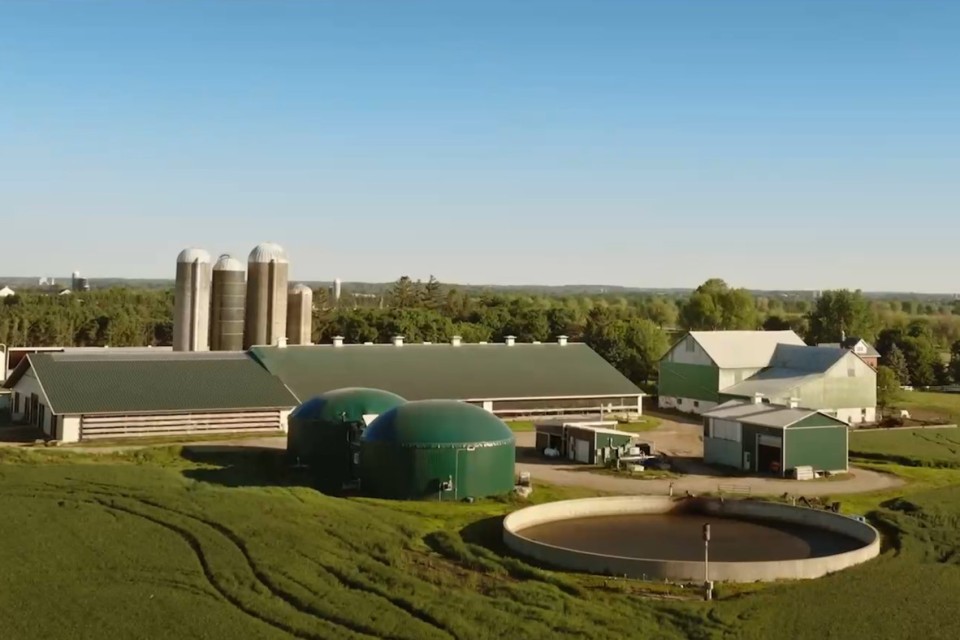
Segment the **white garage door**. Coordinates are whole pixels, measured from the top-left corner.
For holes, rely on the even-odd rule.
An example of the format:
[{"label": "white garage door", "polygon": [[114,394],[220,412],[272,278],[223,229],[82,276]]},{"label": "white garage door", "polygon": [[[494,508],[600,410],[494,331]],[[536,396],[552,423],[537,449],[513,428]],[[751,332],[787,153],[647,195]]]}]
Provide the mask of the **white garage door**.
[{"label": "white garage door", "polygon": [[589,463],[589,453],[590,445],[589,441],[583,440],[576,440],[576,461],[584,463]]}]

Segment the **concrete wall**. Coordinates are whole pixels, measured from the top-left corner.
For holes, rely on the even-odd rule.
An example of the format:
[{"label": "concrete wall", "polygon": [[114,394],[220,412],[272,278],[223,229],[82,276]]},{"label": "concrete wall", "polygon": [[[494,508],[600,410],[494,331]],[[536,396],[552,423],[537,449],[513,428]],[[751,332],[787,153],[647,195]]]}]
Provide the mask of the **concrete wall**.
[{"label": "concrete wall", "polygon": [[609,556],[545,544],[523,537],[523,529],[545,523],[574,518],[612,515],[668,513],[683,504],[693,506],[709,515],[781,521],[819,527],[860,540],[865,545],[856,550],[827,557],[767,562],[710,562],[710,577],[712,581],[746,582],[817,578],[862,563],[880,554],[880,534],[871,526],[836,513],[767,502],[707,499],[683,501],[661,496],[633,496],[625,497],[593,498],[555,502],[522,509],[508,515],[503,522],[503,539],[508,548],[519,554],[559,568],[601,574],[678,581],[703,581],[704,563]]}]

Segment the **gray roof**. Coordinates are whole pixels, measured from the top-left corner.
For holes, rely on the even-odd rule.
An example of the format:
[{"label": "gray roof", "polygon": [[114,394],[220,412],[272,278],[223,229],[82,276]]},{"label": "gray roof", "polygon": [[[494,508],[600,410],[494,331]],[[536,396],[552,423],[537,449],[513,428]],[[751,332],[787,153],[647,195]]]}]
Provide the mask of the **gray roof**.
[{"label": "gray roof", "polygon": [[75,353],[33,353],[19,364],[4,386],[13,388],[28,369],[32,368],[55,414],[133,414],[292,408],[299,403],[283,384],[243,352],[177,352],[142,354]]},{"label": "gray roof", "polygon": [[835,348],[800,346],[782,344],[777,346],[771,361],[771,366],[762,370],[745,381],[720,390],[722,394],[751,397],[759,393],[768,397],[783,397],[788,395],[796,388],[805,383],[820,377],[838,362],[851,353],[847,350]]},{"label": "gray roof", "polygon": [[[821,343],[816,346],[828,348],[840,348],[853,351],[859,356],[864,357],[869,357],[880,358],[880,353],[870,343],[859,337],[850,337],[839,343]],[[862,353],[857,353],[855,349],[861,342],[866,350]]]},{"label": "gray roof", "polygon": [[458,346],[439,344],[376,345],[253,347],[250,353],[283,382],[302,400],[336,389],[347,387],[364,387],[387,390],[410,400],[437,399],[473,400],[617,396],[642,396],[640,389],[586,345],[581,343],[557,344],[462,344]]},{"label": "gray roof", "polygon": [[798,408],[792,408],[780,405],[762,404],[755,404],[751,402],[736,400],[731,400],[703,414],[704,417],[733,420],[743,423],[782,429],[798,422],[812,415],[820,414],[836,420],[838,424],[846,424],[841,421],[817,410]]},{"label": "gray roof", "polygon": [[804,346],[804,342],[794,331],[692,331],[688,334],[695,340],[719,368],[759,368],[768,366],[777,346],[783,344]]}]

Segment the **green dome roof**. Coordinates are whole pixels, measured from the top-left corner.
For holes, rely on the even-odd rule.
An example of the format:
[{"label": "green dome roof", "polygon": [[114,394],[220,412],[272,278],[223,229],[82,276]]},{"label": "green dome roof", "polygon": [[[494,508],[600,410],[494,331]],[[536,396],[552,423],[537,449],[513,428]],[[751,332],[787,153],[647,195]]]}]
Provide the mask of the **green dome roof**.
[{"label": "green dome roof", "polygon": [[382,414],[370,424],[361,437],[362,442],[392,444],[399,446],[444,446],[513,443],[514,434],[504,422],[480,407],[452,400],[426,400],[406,403]]},{"label": "green dome roof", "polygon": [[362,422],[364,415],[384,413],[406,402],[401,396],[382,390],[355,387],[334,390],[313,398],[302,404],[292,412],[290,418],[295,420],[323,422],[344,422],[353,423]]}]

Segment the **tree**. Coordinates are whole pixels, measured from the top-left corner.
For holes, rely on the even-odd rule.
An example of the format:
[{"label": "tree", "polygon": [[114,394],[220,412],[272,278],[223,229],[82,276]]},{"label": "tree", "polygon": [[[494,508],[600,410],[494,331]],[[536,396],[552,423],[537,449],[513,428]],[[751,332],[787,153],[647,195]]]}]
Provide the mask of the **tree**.
[{"label": "tree", "polygon": [[651,300],[646,306],[646,313],[648,318],[662,329],[665,326],[670,327],[676,325],[679,315],[679,311],[676,304],[671,300],[660,297],[658,297]]},{"label": "tree", "polygon": [[599,308],[593,310],[587,321],[584,333],[584,341],[608,362],[636,383],[642,383],[652,378],[656,371],[658,361],[668,347],[667,338],[663,331],[652,321],[634,316],[629,320],[621,319],[609,309]]},{"label": "tree", "polygon": [[900,385],[905,385],[909,384],[910,378],[907,362],[901,349],[894,343],[890,348],[885,358],[886,363],[886,367],[890,369],[896,377]]},{"label": "tree", "polygon": [[750,293],[744,289],[730,289],[723,280],[714,278],[706,281],[697,288],[680,310],[680,320],[683,327],[692,330],[723,330],[756,329],[758,325],[758,315],[755,301]]},{"label": "tree", "polygon": [[684,328],[691,330],[718,330],[722,328],[723,312],[712,295],[706,293],[694,292],[680,310],[680,321]]},{"label": "tree", "polygon": [[390,306],[396,309],[405,309],[415,307],[420,299],[417,285],[407,276],[401,276],[394,284],[391,289],[388,297]]},{"label": "tree", "polygon": [[790,330],[791,326],[789,322],[778,315],[771,315],[765,319],[762,325],[763,330],[770,331],[775,331]]},{"label": "tree", "polygon": [[915,386],[931,386],[937,383],[937,366],[940,362],[939,352],[927,336],[908,336],[902,340],[900,347],[903,351],[910,377],[910,383]]},{"label": "tree", "polygon": [[423,289],[421,301],[423,306],[432,310],[439,309],[444,303],[444,301],[441,283],[431,274],[429,279]]},{"label": "tree", "polygon": [[877,401],[878,405],[882,411],[893,405],[897,401],[900,391],[900,383],[896,373],[890,367],[880,365],[877,371]]},{"label": "tree", "polygon": [[950,376],[954,382],[960,382],[960,340],[952,342],[950,353],[949,370]]},{"label": "tree", "polygon": [[872,341],[876,336],[876,318],[866,299],[860,291],[837,290],[823,292],[809,316],[809,330],[806,337],[808,343],[813,344],[829,342],[840,342],[843,335],[856,336]]}]

